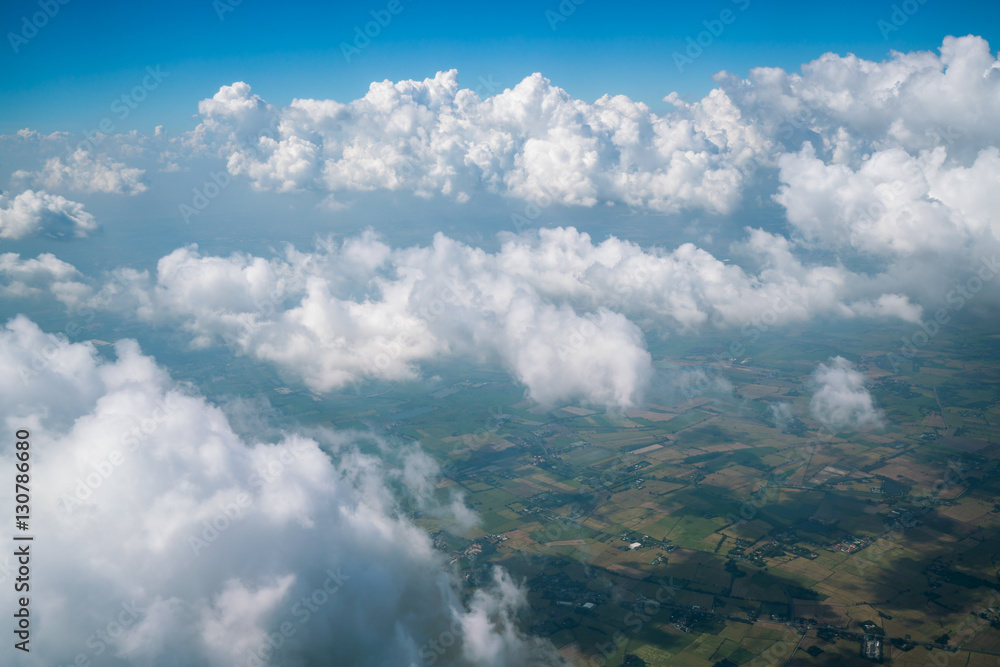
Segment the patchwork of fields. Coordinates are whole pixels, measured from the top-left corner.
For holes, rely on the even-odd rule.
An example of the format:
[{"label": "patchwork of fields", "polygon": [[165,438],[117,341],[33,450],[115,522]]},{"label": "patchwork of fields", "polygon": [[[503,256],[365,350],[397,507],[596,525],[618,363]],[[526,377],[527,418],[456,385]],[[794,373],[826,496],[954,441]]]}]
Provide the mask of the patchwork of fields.
[{"label": "patchwork of fields", "polygon": [[[339,428],[376,429],[392,441],[417,442],[443,467],[436,486],[444,501],[458,490],[481,522],[467,530],[412,511],[473,589],[498,562],[528,586],[527,626],[556,644],[564,656],[582,665],[860,664],[863,636],[879,637],[885,662],[903,665],[992,665],[1000,661],[1000,540],[1000,430],[1000,373],[996,338],[943,333],[914,359],[898,365],[898,332],[882,329],[850,337],[803,335],[761,341],[751,358],[726,358],[727,339],[678,339],[651,346],[665,377],[699,374],[694,386],[665,386],[635,409],[616,414],[569,406],[538,406],[497,369],[471,367],[463,377],[441,376],[425,393],[399,386],[346,392],[329,401],[299,392],[274,393],[272,402],[281,412]],[[882,416],[882,426],[842,432],[825,428],[810,415],[811,370],[834,355],[849,357],[864,374]]]}]

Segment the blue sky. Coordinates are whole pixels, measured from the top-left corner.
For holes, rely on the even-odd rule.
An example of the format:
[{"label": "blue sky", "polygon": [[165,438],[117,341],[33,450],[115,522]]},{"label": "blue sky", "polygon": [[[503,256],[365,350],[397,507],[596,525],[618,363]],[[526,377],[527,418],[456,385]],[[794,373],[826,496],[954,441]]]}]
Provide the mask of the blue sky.
[{"label": "blue sky", "polygon": [[[5,40],[0,52],[0,132],[9,133],[26,126],[42,131],[87,129],[106,115],[114,99],[141,82],[147,66],[158,66],[170,76],[115,129],[149,132],[158,123],[177,131],[191,128],[198,101],[212,95],[222,85],[243,79],[271,103],[286,104],[294,97],[330,98],[345,101],[362,96],[372,80],[422,79],[439,71],[457,67],[462,85],[490,93],[484,81],[508,88],[537,70],[577,98],[591,101],[605,93],[622,93],[661,109],[663,96],[672,91],[698,98],[713,86],[710,75],[723,69],[743,75],[750,66],[779,66],[791,71],[828,50],[881,61],[891,49],[906,51],[938,48],[943,35],[979,34],[995,47],[998,13],[995,2],[912,2],[906,7],[894,2],[800,3],[720,0],[704,3],[657,3],[586,0],[580,4],[549,2],[480,3],[400,1],[402,8],[368,45],[348,61],[339,45],[353,42],[356,28],[372,20],[371,12],[385,11],[389,2],[342,3],[308,2],[281,5],[245,0],[220,12],[224,0],[163,3],[53,1],[48,17],[34,35],[24,24],[42,11],[39,0],[6,2],[0,16]],[[726,11],[733,13],[718,36],[712,35],[702,53],[680,71],[672,58]],[[896,7],[898,30],[885,30],[890,24]]]},{"label": "blue sky", "polygon": [[[31,617],[45,620],[29,665],[257,664],[299,599],[331,591],[310,629],[283,637],[285,663],[404,664],[545,665],[546,642],[511,630],[518,599],[530,599],[513,579],[460,596],[467,582],[408,515],[415,508],[443,530],[473,530],[474,508],[448,492],[417,442],[394,443],[413,396],[440,398],[442,410],[419,415],[436,456],[463,471],[500,442],[505,405],[538,425],[549,407],[584,406],[617,421],[628,409],[727,410],[758,434],[770,410],[776,429],[799,419],[815,441],[830,442],[885,425],[890,438],[927,429],[925,394],[879,408],[887,359],[902,382],[917,382],[915,353],[927,360],[926,382],[952,390],[965,376],[924,353],[995,325],[1000,306],[1000,70],[997,4],[927,0],[787,4],[752,0],[664,3],[592,0],[487,3],[386,0],[286,4],[227,0],[163,3],[6,0],[0,16],[0,342],[0,423],[31,430],[41,481],[36,529],[45,540]],[[778,373],[799,375],[795,391],[741,392],[746,373],[726,371],[727,359],[791,360],[790,338],[803,353]],[[118,643],[94,644],[95,628],[121,625],[123,600],[137,609]],[[441,659],[428,648],[448,635],[468,662]],[[997,356],[970,336],[969,350],[995,366]],[[378,32],[346,57],[360,30]],[[335,597],[329,568],[347,575]],[[356,424],[378,438],[350,435]],[[722,69],[744,78],[712,79]]]}]

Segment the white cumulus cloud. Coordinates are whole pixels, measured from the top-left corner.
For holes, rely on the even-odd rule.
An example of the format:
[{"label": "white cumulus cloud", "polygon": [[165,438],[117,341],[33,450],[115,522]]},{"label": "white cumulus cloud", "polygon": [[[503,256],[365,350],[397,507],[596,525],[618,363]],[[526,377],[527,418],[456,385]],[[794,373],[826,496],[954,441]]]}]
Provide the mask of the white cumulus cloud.
[{"label": "white cumulus cloud", "polygon": [[43,253],[34,259],[22,259],[17,253],[5,253],[0,256],[0,294],[6,297],[25,297],[50,292],[60,301],[69,306],[75,305],[91,294],[91,288],[78,279],[84,278],[73,265],[64,262],[51,253]]},{"label": "white cumulus cloud", "polygon": [[288,248],[282,256],[270,258],[239,254],[222,257],[202,254],[193,246],[178,249],[160,259],[154,277],[135,274],[126,292],[114,299],[114,307],[135,311],[141,318],[166,324],[179,322],[196,347],[224,343],[241,353],[275,364],[321,392],[364,379],[409,380],[420,377],[422,364],[471,358],[505,365],[531,398],[547,405],[574,400],[619,409],[639,404],[654,372],[643,331],[690,333],[705,328],[740,328],[748,338],[776,325],[807,320],[817,316],[915,318],[922,312],[903,295],[881,293],[879,282],[834,266],[806,266],[791,255],[787,240],[752,229],[745,250],[758,256],[762,269],[754,275],[688,243],[671,251],[649,249],[612,237],[598,244],[575,228],[555,228],[518,236],[506,235],[499,250],[491,253],[437,233],[430,245],[391,248],[371,232],[336,243],[323,240],[312,253]]},{"label": "white cumulus cloud", "polygon": [[42,191],[27,190],[11,198],[0,194],[0,239],[19,239],[34,234],[43,233],[55,236],[65,236],[86,237],[88,233],[96,230],[98,226],[93,216],[85,210],[82,204]]},{"label": "white cumulus cloud", "polygon": [[42,168],[38,172],[20,171],[13,173],[13,179],[28,181],[36,186],[53,190],[66,189],[76,192],[134,195],[147,191],[147,186],[143,181],[144,169],[130,167],[105,155],[93,156],[91,152],[81,147],[67,155],[66,161],[57,156],[47,159]]},{"label": "white cumulus cloud", "polygon": [[483,189],[533,201],[589,206],[613,200],[661,211],[697,208],[729,213],[737,202],[748,162],[767,147],[767,141],[747,122],[722,90],[691,106],[677,102],[678,111],[664,117],[651,112],[646,105],[621,96],[605,96],[593,103],[576,100],[538,73],[486,99],[460,86],[454,69],[421,81],[374,82],[365,97],[346,103],[329,100],[296,99],[285,109],[266,104],[244,81],[222,87],[216,95],[198,104],[203,122],[191,136],[201,141],[221,140],[231,173],[247,176],[258,189],[289,191],[307,188],[332,191],[407,190],[422,196],[441,194],[464,202],[474,190]]},{"label": "white cumulus cloud", "polygon": [[[17,317],[0,330],[0,369],[10,381],[0,387],[0,418],[8,431],[29,430],[33,479],[43,480],[50,491],[32,497],[32,530],[45,537],[45,548],[32,552],[32,567],[46,575],[32,581],[32,614],[46,620],[47,640],[33,644],[24,665],[82,664],[121,665],[175,664],[217,666],[268,664],[307,665],[329,662],[369,666],[420,664],[432,659],[442,665],[559,665],[550,645],[523,635],[515,623],[524,595],[502,570],[464,604],[458,577],[448,571],[445,555],[433,549],[429,535],[407,520],[393,481],[418,479],[436,469],[419,450],[394,452],[386,445],[381,458],[359,453],[346,436],[326,432],[320,440],[285,432],[276,441],[249,444],[234,433],[223,411],[175,381],[131,340],[118,341],[113,362],[101,359],[90,344],[73,344],[45,333],[25,317]],[[14,442],[8,438],[0,453],[8,469],[14,469]],[[421,494],[427,483],[401,487]],[[13,523],[12,505],[4,514]]]},{"label": "white cumulus cloud", "polygon": [[882,426],[883,413],[876,407],[871,395],[865,386],[866,378],[852,363],[843,357],[838,356],[830,359],[827,364],[820,363],[813,375],[812,380],[816,387],[810,403],[810,413],[818,421],[827,427],[860,429],[869,426]]}]

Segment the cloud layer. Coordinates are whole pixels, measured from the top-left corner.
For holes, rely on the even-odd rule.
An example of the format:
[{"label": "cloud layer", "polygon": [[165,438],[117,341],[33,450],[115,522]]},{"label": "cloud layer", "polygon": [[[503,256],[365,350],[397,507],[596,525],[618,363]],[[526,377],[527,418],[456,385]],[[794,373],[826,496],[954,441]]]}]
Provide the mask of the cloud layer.
[{"label": "cloud layer", "polygon": [[36,186],[54,190],[65,189],[76,192],[89,193],[104,193],[132,195],[144,192],[148,187],[141,181],[145,171],[139,168],[127,167],[123,162],[117,162],[105,155],[101,155],[95,158],[90,151],[81,147],[68,154],[65,161],[59,156],[47,159],[43,167],[38,172],[18,171],[11,176],[15,180],[28,181]]},{"label": "cloud layer", "polygon": [[[384,451],[381,458],[359,454],[344,435],[320,434],[321,440],[285,433],[274,443],[247,444],[235,434],[223,412],[175,382],[129,339],[115,344],[115,361],[102,361],[91,346],[47,335],[28,319],[18,316],[0,332],[0,367],[11,380],[0,389],[4,428],[30,430],[33,477],[52,491],[33,497],[32,529],[47,540],[31,562],[44,576],[32,582],[32,613],[47,626],[46,640],[32,647],[28,665],[68,664],[82,656],[100,665],[260,665],[273,653],[276,663],[301,666],[336,661],[355,665],[418,664],[430,660],[459,665],[557,665],[549,646],[522,635],[515,621],[524,596],[502,571],[465,605],[456,578],[446,570],[444,556],[433,549],[428,535],[405,519],[395,486],[414,494],[426,493],[425,475],[436,468],[419,450]],[[13,470],[13,441],[8,441],[1,454]],[[447,649],[438,640],[448,633]]]},{"label": "cloud layer", "polygon": [[870,426],[881,426],[883,414],[875,405],[871,395],[865,386],[866,378],[864,374],[856,369],[852,363],[845,358],[837,356],[830,359],[827,364],[820,364],[811,378],[816,386],[810,405],[810,414],[825,427],[841,429],[846,428],[858,429]]},{"label": "cloud layer", "polygon": [[705,328],[740,328],[750,338],[771,327],[821,317],[886,317],[916,320],[921,312],[902,295],[878,293],[879,283],[860,278],[839,267],[807,267],[791,256],[785,240],[753,229],[746,250],[757,256],[763,268],[755,276],[689,244],[670,251],[647,249],[613,237],[599,243],[574,228],[559,228],[505,237],[499,251],[491,253],[437,233],[431,245],[392,249],[371,232],[339,242],[324,241],[311,253],[288,248],[282,257],[265,258],[242,254],[225,257],[202,255],[195,246],[180,248],[160,259],[154,277],[134,272],[124,289],[113,283],[101,291],[121,293],[110,302],[151,322],[180,323],[196,347],[224,343],[237,351],[275,364],[322,392],[364,379],[409,380],[420,376],[422,363],[470,358],[505,365],[533,399],[547,405],[575,401],[616,408],[627,408],[640,402],[654,372],[643,331],[690,333]]},{"label": "cloud layer", "polygon": [[[784,209],[790,227],[774,244],[798,260],[817,247],[838,252],[844,263],[878,275],[884,294],[902,294],[939,304],[945,299],[940,286],[965,279],[968,263],[1000,253],[996,175],[1000,162],[1000,66],[984,38],[945,37],[938,52],[891,53],[881,62],[828,53],[802,66],[801,75],[776,68],[752,68],[745,80],[723,72],[715,77],[718,87],[699,101],[687,102],[669,93],[674,110],[661,115],[628,98],[605,96],[591,103],[575,99],[537,73],[486,98],[460,86],[454,70],[421,81],[375,82],[364,97],[348,102],[296,98],[288,107],[272,106],[239,81],[199,104],[200,126],[182,139],[185,147],[220,154],[234,176],[246,178],[257,189],[291,193],[307,190],[329,193],[327,204],[335,208],[352,193],[375,190],[400,191],[463,202],[486,190],[540,205],[593,206],[613,204],[644,211],[722,214],[721,236],[731,238],[743,232],[736,212],[749,203],[774,201]],[[893,309],[911,319],[920,314],[904,302],[876,295],[868,309]],[[830,265],[833,281],[865,280]],[[998,303],[996,289],[983,302]]]},{"label": "cloud layer", "polygon": [[45,234],[55,236],[85,237],[99,226],[92,215],[85,211],[82,204],[42,191],[37,192],[29,189],[11,198],[0,195],[0,239],[19,239],[36,234]]},{"label": "cloud layer", "polygon": [[422,81],[376,82],[364,98],[347,103],[325,100],[295,100],[287,109],[274,108],[242,82],[222,87],[214,97],[198,104],[203,122],[196,133],[202,141],[213,139],[225,144],[230,172],[248,177],[257,188],[280,191],[319,188],[333,192],[382,189],[411,191],[421,195],[441,194],[463,202],[481,188],[531,201],[589,206],[612,201],[665,212],[694,207],[725,213],[731,211],[739,197],[745,163],[768,146],[751,125],[740,122],[740,113],[719,90],[675,118],[658,117],[645,105],[621,96],[605,96],[591,104],[576,100],[537,73],[513,87],[483,99],[471,90],[460,88],[454,69]]},{"label": "cloud layer", "polygon": [[[393,248],[373,232],[272,256],[214,255],[190,244],[167,253],[152,267],[127,269],[102,288],[54,255],[0,254],[0,294],[14,300],[50,292],[67,306],[120,309],[148,322],[183,329],[194,346],[228,345],[323,392],[368,379],[410,381],[438,362],[495,361],[542,404],[585,403],[619,409],[639,404],[655,373],[646,338],[713,329],[735,331],[750,345],[768,328],[827,319],[890,318],[918,324],[934,305],[975,303],[992,318],[1000,301],[999,273],[1000,65],[983,38],[945,38],[938,52],[892,53],[881,63],[827,53],[795,72],[754,67],[744,79],[721,72],[715,90],[693,103],[668,94],[673,110],[662,114],[623,96],[578,101],[538,73],[486,98],[460,87],[454,70],[419,81],[375,82],[360,100],[300,100],[276,108],[238,81],[198,104],[200,124],[181,137],[118,135],[73,148],[69,135],[22,131],[0,143],[34,150],[32,163],[10,175],[20,194],[0,196],[0,239],[88,236],[98,225],[84,205],[54,193],[137,195],[147,190],[145,159],[177,174],[207,155],[261,192],[320,192],[331,210],[360,192],[392,191],[464,204],[483,192],[559,208],[608,207],[708,218],[735,262],[688,242],[646,248],[614,236],[600,241],[570,226],[505,236],[492,252],[438,233],[428,244]],[[0,414],[8,431],[31,430],[35,472],[55,492],[35,499],[35,527],[49,542],[38,554],[33,609],[53,631],[31,656],[34,665],[70,664],[80,656],[107,665],[252,665],[274,652],[281,664],[407,664],[425,662],[474,665],[557,664],[549,646],[523,635],[516,622],[525,594],[502,571],[468,600],[423,531],[405,517],[412,506],[459,523],[475,520],[456,497],[441,501],[432,492],[435,464],[418,450],[378,444],[379,456],[360,454],[346,435],[283,433],[264,443],[239,436],[226,413],[171,377],[131,341],[117,342],[113,361],[103,360],[92,347],[49,335],[20,316],[0,330]],[[879,427],[884,419],[854,364],[835,356],[814,371],[810,415],[830,430]],[[746,227],[743,209],[775,207],[784,217],[763,229]],[[678,386],[711,384],[705,374],[690,370],[675,377]],[[778,403],[771,416],[782,427],[796,420],[789,404]],[[10,577],[10,562],[0,558],[0,577]],[[9,440],[0,455],[13,464]]]},{"label": "cloud layer", "polygon": [[50,293],[61,302],[68,306],[75,305],[83,299],[92,296],[89,285],[79,281],[84,278],[74,266],[60,260],[52,253],[44,253],[33,259],[21,259],[17,253],[5,253],[0,256],[0,295],[6,298],[20,298]]},{"label": "cloud layer", "polygon": [[535,202],[590,206],[612,202],[661,212],[693,208],[731,214],[758,167],[774,168],[783,155],[795,155],[809,142],[827,163],[857,167],[882,151],[897,149],[915,157],[926,151],[945,148],[951,160],[968,167],[983,147],[1000,145],[1000,131],[993,120],[1000,114],[1000,68],[983,38],[945,38],[938,55],[929,52],[893,53],[883,63],[829,53],[803,66],[801,75],[774,68],[752,68],[746,80],[723,72],[715,77],[719,87],[697,102],[684,102],[673,92],[665,98],[676,110],[661,116],[625,96],[605,96],[592,103],[576,100],[538,73],[485,99],[459,85],[455,70],[422,81],[374,82],[365,97],[349,102],[297,98],[287,107],[275,107],[253,93],[248,83],[236,82],[198,104],[203,123],[186,139],[190,145],[215,146],[227,158],[230,172],[248,177],[256,188],[288,192],[314,188],[334,193],[380,189],[443,195],[463,201],[480,188]]},{"label": "cloud layer", "polygon": [[[690,219],[710,212],[703,243],[735,240],[751,256],[733,258],[740,266],[709,267],[715,260],[693,246],[675,250],[679,265],[687,261],[700,276],[711,270],[745,297],[742,279],[766,278],[767,287],[787,286],[804,313],[840,311],[840,316],[891,314],[912,321],[922,315],[918,305],[941,305],[952,286],[970,279],[969,266],[1000,254],[995,175],[1000,166],[1000,65],[983,38],[945,37],[938,52],[890,53],[884,61],[868,61],[852,55],[824,54],[795,73],[776,68],[752,68],[744,79],[722,72],[715,77],[717,88],[693,103],[668,93],[673,110],[662,114],[623,96],[579,101],[538,73],[508,88],[481,93],[461,88],[454,70],[422,80],[374,82],[365,96],[351,101],[296,99],[284,108],[267,103],[244,82],[229,84],[198,104],[199,125],[183,135],[102,135],[90,151],[73,147],[70,137],[25,131],[0,139],[3,147],[18,146],[45,159],[38,168],[15,172],[15,183],[87,193],[136,194],[144,189],[145,168],[129,165],[138,159],[179,173],[197,160],[223,159],[234,180],[293,198],[304,191],[325,196],[325,210],[341,210],[364,191],[405,192],[450,203],[474,201],[477,194],[494,193],[536,206],[552,205],[568,216],[574,207],[614,206],[644,212],[666,212]],[[40,210],[56,209],[75,234],[85,234],[94,221],[71,201],[33,201],[58,196],[27,192],[16,213],[0,211],[0,234],[12,238],[40,225]],[[779,205],[788,225],[767,225],[767,231],[744,231],[744,210]],[[715,312],[692,308],[692,318],[746,320],[733,314],[750,302],[735,298],[728,306],[714,287]],[[198,188],[209,188],[202,162],[193,184],[175,199],[180,206],[207,199]],[[993,286],[976,297],[981,310],[1000,305],[1000,291]],[[683,275],[676,277],[677,301],[669,306],[677,316],[688,291]],[[654,307],[661,310],[672,294],[653,296]],[[826,308],[816,308],[822,285],[826,285]],[[818,265],[816,250],[826,253],[825,265]]]}]

